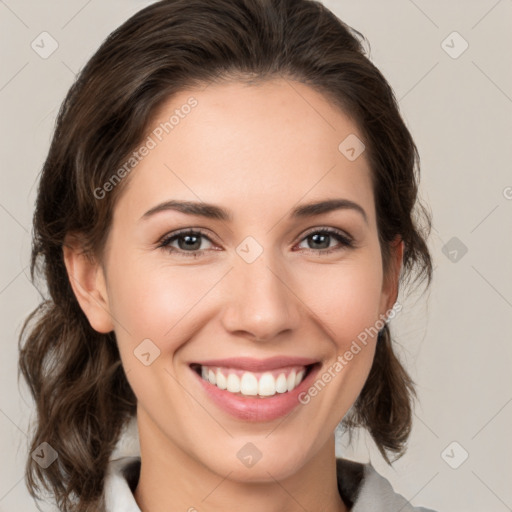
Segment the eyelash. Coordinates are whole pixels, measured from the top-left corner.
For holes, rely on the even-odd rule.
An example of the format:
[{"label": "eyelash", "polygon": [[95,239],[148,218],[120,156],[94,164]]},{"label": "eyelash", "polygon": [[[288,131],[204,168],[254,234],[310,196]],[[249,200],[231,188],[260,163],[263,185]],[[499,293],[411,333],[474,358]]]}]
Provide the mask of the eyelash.
[{"label": "eyelash", "polygon": [[[186,229],[186,230],[179,231],[163,238],[159,243],[157,248],[161,248],[166,251],[180,256],[198,258],[205,252],[209,249],[205,249],[194,251],[185,251],[172,247],[168,244],[181,237],[188,235],[201,235],[212,243],[212,241],[203,231],[199,230]],[[355,247],[354,240],[344,234],[337,229],[327,228],[316,228],[313,230],[306,233],[300,242],[315,234],[327,234],[332,236],[340,242],[341,246],[325,249],[301,249],[309,252],[318,253],[323,256],[342,249]]]}]

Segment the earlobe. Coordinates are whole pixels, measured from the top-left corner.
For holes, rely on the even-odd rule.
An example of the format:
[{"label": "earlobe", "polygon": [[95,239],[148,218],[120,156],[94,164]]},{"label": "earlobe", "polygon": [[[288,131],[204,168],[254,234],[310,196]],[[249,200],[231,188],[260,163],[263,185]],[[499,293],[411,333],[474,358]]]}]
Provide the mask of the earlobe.
[{"label": "earlobe", "polygon": [[77,299],[92,328],[101,333],[107,333],[112,331],[114,327],[110,311],[105,276],[102,266],[89,255],[83,252],[82,247],[76,236],[72,238],[67,236],[63,246],[63,256],[70,284]]}]

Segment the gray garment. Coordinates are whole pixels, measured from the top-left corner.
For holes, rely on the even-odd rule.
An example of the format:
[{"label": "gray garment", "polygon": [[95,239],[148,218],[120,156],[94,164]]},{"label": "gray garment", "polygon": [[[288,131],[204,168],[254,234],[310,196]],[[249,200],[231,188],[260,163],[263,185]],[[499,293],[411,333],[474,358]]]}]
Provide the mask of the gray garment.
[{"label": "gray garment", "polygon": [[[341,496],[352,512],[436,512],[422,507],[414,507],[402,496],[394,492],[391,485],[387,479],[377,473],[371,464],[360,463],[341,458],[336,459],[337,468],[338,488]],[[106,477],[104,490],[106,501],[107,512],[141,512],[133,496],[138,481],[140,470],[140,456],[125,456],[110,461]]]}]

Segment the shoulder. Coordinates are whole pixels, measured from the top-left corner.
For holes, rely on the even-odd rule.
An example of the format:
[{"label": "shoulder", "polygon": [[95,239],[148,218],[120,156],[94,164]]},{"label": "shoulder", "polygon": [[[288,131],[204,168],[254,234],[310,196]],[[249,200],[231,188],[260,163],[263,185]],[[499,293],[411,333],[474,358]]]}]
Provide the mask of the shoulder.
[{"label": "shoulder", "polygon": [[422,507],[414,507],[401,495],[395,492],[387,479],[378,473],[370,463],[365,464],[337,457],[336,461],[337,467],[338,487],[341,495],[344,500],[351,508],[351,512],[366,512],[370,510],[373,512],[387,512],[399,510],[402,512],[436,512],[434,510]]}]

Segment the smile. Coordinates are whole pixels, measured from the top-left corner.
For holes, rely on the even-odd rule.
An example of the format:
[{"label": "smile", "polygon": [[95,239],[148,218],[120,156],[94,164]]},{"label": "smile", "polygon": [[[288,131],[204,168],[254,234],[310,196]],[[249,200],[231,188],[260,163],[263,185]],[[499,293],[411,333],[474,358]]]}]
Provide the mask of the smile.
[{"label": "smile", "polygon": [[266,397],[273,396],[277,393],[286,393],[292,391],[301,383],[311,366],[304,366],[290,367],[263,372],[252,372],[233,368],[219,367],[211,367],[200,365],[196,365],[194,369],[206,381],[214,385],[220,389],[225,390],[231,393],[246,396],[253,396]]},{"label": "smile", "polygon": [[220,359],[212,361],[204,361],[188,364],[199,386],[198,390],[205,398],[225,413],[240,420],[255,422],[273,421],[290,413],[300,405],[299,395],[311,386],[322,365],[318,360],[302,358],[277,357],[272,359],[262,360],[243,358]]}]

